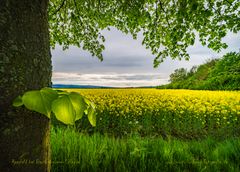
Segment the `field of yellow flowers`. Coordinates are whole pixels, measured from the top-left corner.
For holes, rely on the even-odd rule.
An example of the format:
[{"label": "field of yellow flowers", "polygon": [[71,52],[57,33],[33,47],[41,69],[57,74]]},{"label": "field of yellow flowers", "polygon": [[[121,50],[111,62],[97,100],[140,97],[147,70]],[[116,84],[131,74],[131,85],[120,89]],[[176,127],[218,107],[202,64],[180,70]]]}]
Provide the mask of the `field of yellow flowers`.
[{"label": "field of yellow flowers", "polygon": [[138,134],[142,136],[149,135],[155,136],[160,135],[165,137],[170,136],[175,136],[185,138],[204,137],[202,136],[216,135],[228,137],[230,135],[238,135],[240,132],[240,92],[232,91],[210,91],[176,90],[143,89],[67,89],[70,91],[78,92],[93,101],[96,106],[97,118],[97,127],[93,128],[87,124],[87,120],[82,120],[78,122],[78,128],[83,131],[93,131],[103,133],[107,133],[119,136],[130,134]]}]

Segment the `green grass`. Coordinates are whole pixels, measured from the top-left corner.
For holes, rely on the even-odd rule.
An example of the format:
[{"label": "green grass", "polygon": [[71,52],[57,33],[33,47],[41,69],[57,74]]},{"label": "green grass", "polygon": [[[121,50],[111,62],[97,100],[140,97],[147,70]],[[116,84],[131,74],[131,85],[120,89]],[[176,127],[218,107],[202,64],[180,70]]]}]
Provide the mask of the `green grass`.
[{"label": "green grass", "polygon": [[145,171],[149,172],[154,171],[195,171],[207,171],[211,172],[218,171],[240,171],[240,138],[233,138],[223,141],[219,141],[209,138],[200,141],[196,140],[188,141],[183,141],[169,138],[168,140],[164,140],[161,138],[157,138],[133,136],[124,138],[116,138],[98,134],[96,133],[91,136],[84,134],[75,132],[73,129],[54,128],[51,132],[52,164],[52,172],[73,171],[79,172],[82,171],[100,172],[108,171],[110,172]]}]

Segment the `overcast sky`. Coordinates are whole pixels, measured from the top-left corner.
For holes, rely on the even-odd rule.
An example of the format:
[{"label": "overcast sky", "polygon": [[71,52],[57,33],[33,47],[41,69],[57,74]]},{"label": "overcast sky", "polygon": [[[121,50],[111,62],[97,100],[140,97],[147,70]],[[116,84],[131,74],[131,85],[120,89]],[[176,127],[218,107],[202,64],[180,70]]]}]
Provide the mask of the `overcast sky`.
[{"label": "overcast sky", "polygon": [[144,46],[141,44],[142,40],[141,34],[137,40],[133,40],[130,35],[126,35],[112,27],[111,31],[102,31],[106,39],[105,46],[105,50],[103,53],[104,59],[101,63],[96,57],[92,57],[91,54],[78,48],[72,46],[67,50],[63,51],[61,47],[57,46],[52,52],[53,66],[53,79],[52,77],[53,84],[68,84],[89,85],[112,86],[118,87],[139,86],[154,86],[167,83],[170,75],[175,69],[183,67],[189,69],[194,65],[198,65],[204,63],[207,59],[220,57],[224,54],[231,51],[239,51],[240,45],[240,34],[235,34],[229,33],[226,38],[223,39],[230,47],[218,54],[207,48],[202,46],[197,40],[194,46],[187,48],[190,55],[190,60],[188,61],[182,60],[182,61],[167,59],[157,68],[153,68],[153,61],[154,57],[149,50],[146,50]]}]

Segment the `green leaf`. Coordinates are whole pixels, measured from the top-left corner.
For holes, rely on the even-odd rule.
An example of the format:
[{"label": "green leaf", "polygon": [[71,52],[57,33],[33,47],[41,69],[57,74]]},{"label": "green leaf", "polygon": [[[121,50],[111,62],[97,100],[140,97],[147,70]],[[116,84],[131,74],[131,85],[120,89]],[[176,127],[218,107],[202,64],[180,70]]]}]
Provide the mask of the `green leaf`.
[{"label": "green leaf", "polygon": [[49,118],[50,118],[51,110],[51,105],[54,100],[58,98],[57,92],[49,88],[43,88],[43,89],[35,91],[29,91],[24,94],[22,98],[22,101],[25,106],[25,107],[29,109],[40,113],[45,115]]},{"label": "green leaf", "polygon": [[88,115],[88,119],[90,123],[92,126],[96,126],[96,119],[95,106],[92,102],[85,98],[84,101],[85,99],[85,101],[88,105],[88,110],[87,108],[84,112]]},{"label": "green leaf", "polygon": [[71,94],[70,93],[66,91],[60,90],[56,90],[58,94],[59,95],[63,95],[61,94],[67,95]]},{"label": "green leaf", "polygon": [[84,99],[80,94],[75,92],[71,92],[69,95],[69,97],[74,108],[76,114],[76,118],[75,121],[81,119],[83,115],[85,110],[87,109],[87,105],[84,100]]},{"label": "green leaf", "polygon": [[73,105],[68,95],[62,95],[52,103],[52,110],[54,113],[57,119],[66,124],[69,124],[74,125],[75,121],[76,115]]},{"label": "green leaf", "polygon": [[91,106],[88,110],[88,114],[86,115],[88,115],[88,119],[91,124],[91,125],[95,127],[96,125],[96,116],[95,111]]},{"label": "green leaf", "polygon": [[84,98],[85,103],[89,106],[91,106],[94,110],[95,108],[94,102],[93,104],[90,100],[89,100],[86,98]]},{"label": "green leaf", "polygon": [[18,97],[14,99],[13,104],[14,107],[18,107],[23,105],[22,98],[23,97],[19,96]]}]

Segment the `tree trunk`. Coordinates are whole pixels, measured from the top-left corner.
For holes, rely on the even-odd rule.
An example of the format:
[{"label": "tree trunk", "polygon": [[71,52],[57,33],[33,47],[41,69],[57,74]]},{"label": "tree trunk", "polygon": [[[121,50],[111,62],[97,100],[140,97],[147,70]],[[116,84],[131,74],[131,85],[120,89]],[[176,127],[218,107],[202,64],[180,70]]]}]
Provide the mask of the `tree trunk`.
[{"label": "tree trunk", "polygon": [[48,5],[48,0],[0,0],[0,171],[5,172],[12,171],[16,172],[23,171],[25,172],[50,171],[50,146],[49,142],[50,136],[49,119],[42,115],[34,112],[31,112],[23,108],[13,108],[12,102],[16,96],[28,90],[40,89],[51,85],[51,60],[49,40],[48,21],[47,9]]}]

